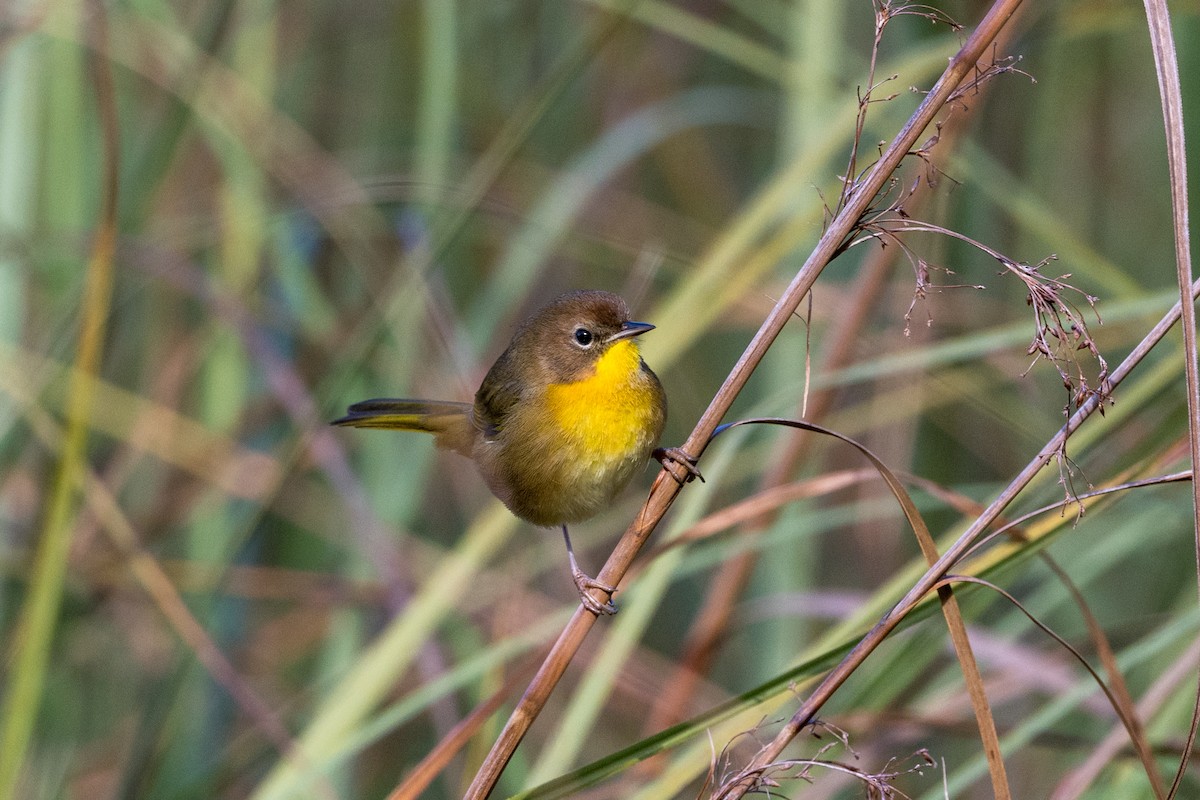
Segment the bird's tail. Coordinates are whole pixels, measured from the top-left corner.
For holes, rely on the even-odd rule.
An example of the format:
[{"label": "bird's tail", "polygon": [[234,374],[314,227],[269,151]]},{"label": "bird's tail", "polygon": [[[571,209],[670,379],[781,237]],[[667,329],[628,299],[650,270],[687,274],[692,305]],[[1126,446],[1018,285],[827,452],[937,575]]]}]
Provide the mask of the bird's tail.
[{"label": "bird's tail", "polygon": [[333,425],[362,428],[407,430],[427,432],[434,435],[437,446],[470,456],[475,438],[478,434],[472,419],[472,407],[469,403],[385,398],[364,401],[350,405],[345,416],[333,421]]}]

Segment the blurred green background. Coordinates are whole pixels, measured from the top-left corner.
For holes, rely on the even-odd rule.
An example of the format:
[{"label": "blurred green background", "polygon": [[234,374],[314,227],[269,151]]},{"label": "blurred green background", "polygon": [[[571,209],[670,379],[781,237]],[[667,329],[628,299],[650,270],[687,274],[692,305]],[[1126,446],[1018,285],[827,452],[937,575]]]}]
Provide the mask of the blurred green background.
[{"label": "blurred green background", "polygon": [[[276,2],[256,0],[57,2],[11,0],[0,7],[0,695],[0,798],[383,798],[480,701],[514,681],[501,709],[423,795],[458,797],[524,683],[519,669],[555,636],[575,605],[560,538],[508,517],[465,462],[413,434],[332,430],[325,424],[351,402],[380,395],[468,399],[522,316],[562,291],[594,287],[620,292],[655,330],[643,350],[670,395],[667,444],[681,442],[816,239],[845,172],[875,28],[868,0]],[[644,558],[617,598],[623,613],[600,623],[500,783],[506,796],[633,745],[633,762],[652,754],[646,737],[772,680],[851,641],[919,573],[920,554],[895,504],[853,451],[781,431],[740,429],[715,444],[651,545],[771,485],[818,480],[773,518]],[[929,165],[910,158],[901,185],[923,184],[909,211],[1034,265],[1099,298],[1091,334],[1113,366],[1171,306],[1176,292],[1164,136],[1144,14],[1137,3],[1067,1],[1027,5],[998,54],[1019,56],[1018,68],[956,102]],[[873,448],[894,470],[929,480],[912,491],[935,536],[950,537],[1061,426],[1066,395],[1056,371],[1025,354],[1033,332],[1023,286],[980,251],[941,235],[905,238],[936,284],[986,285],[933,291],[913,306],[915,272],[901,248],[865,243],[834,262],[751,381],[732,415],[809,415]],[[1038,519],[1038,545],[1009,548],[987,573],[1087,654],[1092,652],[1080,612],[1034,551],[1044,549],[1066,567],[1113,643],[1136,700],[1159,687],[1145,720],[1165,775],[1174,771],[1195,689],[1196,581],[1187,486],[1175,483]],[[1116,719],[1081,668],[1009,606],[977,590],[963,592],[1017,797],[1043,797],[1101,753],[1083,797],[1152,797],[1127,748],[1101,748]],[[970,709],[939,617],[895,635],[824,711],[854,747],[824,754],[874,773],[924,747],[944,766],[952,797],[991,797]],[[1171,336],[1070,444],[1071,468],[1047,468],[1013,513],[1063,499],[1062,474],[1075,490],[1188,468],[1179,335]],[[732,742],[731,764],[796,703],[785,680],[673,739],[666,755],[608,776],[588,797],[700,797],[710,761]],[[950,27],[913,14],[889,23],[878,54],[877,83],[862,139],[860,169],[901,126],[963,39]],[[675,708],[659,708],[731,563],[748,577],[725,606],[711,662]],[[636,510],[654,472],[650,466],[614,509],[573,531],[584,568],[595,571]],[[1200,121],[1200,2],[1173,2],[1188,124]],[[105,212],[105,109],[116,113],[117,175],[111,297],[92,249]],[[102,319],[97,384],[80,417],[69,410],[82,323]],[[783,789],[805,797],[862,797],[862,785],[844,774],[822,770]],[[895,780],[910,797],[942,797],[939,769]],[[969,29],[987,5],[963,0],[936,7]],[[793,755],[812,757],[826,740],[797,742]],[[72,418],[87,442],[70,446]]]}]

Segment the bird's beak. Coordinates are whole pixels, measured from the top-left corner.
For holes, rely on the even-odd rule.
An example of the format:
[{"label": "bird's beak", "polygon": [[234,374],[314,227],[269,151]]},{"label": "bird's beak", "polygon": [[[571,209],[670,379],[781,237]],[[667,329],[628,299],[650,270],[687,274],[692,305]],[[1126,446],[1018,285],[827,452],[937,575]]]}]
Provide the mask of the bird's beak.
[{"label": "bird's beak", "polygon": [[617,341],[638,336],[654,329],[654,325],[648,323],[632,321],[627,321],[622,324],[621,330],[609,337],[607,341],[608,345]]}]

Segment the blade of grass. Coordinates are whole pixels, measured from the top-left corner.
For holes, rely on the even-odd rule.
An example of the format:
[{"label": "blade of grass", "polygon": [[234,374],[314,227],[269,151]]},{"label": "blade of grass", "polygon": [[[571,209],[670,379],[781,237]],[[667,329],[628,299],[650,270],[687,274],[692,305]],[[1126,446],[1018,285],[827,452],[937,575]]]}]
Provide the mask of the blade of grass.
[{"label": "blade of grass", "polygon": [[[349,737],[365,715],[373,709],[417,655],[429,632],[458,601],[460,595],[468,591],[481,566],[507,538],[518,522],[500,503],[494,503],[464,535],[456,550],[441,563],[405,609],[358,657],[352,669],[318,706],[300,739],[300,751],[317,755],[335,750]],[[251,795],[254,800],[278,800],[289,796],[304,784],[304,775],[289,762],[276,765]]]},{"label": "blade of grass", "polygon": [[[1036,740],[1038,736],[1053,728],[1055,722],[1062,724],[1067,717],[1098,691],[1098,684],[1089,676],[1083,676],[1072,690],[1059,693],[1022,717],[1016,726],[1005,735],[1002,744],[1006,751],[1014,751]],[[1198,617],[1195,608],[1165,620],[1162,626],[1124,649],[1119,658],[1120,668],[1126,673],[1148,665],[1154,657],[1174,648],[1185,649],[1195,643]],[[983,768],[982,759],[975,757],[961,765],[947,780],[951,797],[958,797],[974,781]],[[946,800],[942,788],[925,793],[919,800]]]},{"label": "blade of grass", "polygon": [[458,5],[457,0],[424,0],[421,10],[422,38],[421,98],[418,110],[417,137],[413,170],[416,175],[418,194],[422,202],[431,208],[440,204],[442,194],[449,181],[458,81],[458,53],[457,49]]},{"label": "blade of grass", "polygon": [[[1095,650],[1109,678],[1113,701],[1122,723],[1119,738],[1122,746],[1130,743],[1141,761],[1155,797],[1161,800],[1167,793],[1155,764],[1154,756],[1148,741],[1141,711],[1134,703],[1127,684],[1117,662],[1116,654],[1098,619],[1092,612],[1082,592],[1064,569],[1046,553],[1042,553],[1043,560],[1066,588],[1082,614]],[[1118,737],[1110,735],[1106,741],[1109,747],[1096,750],[1088,760],[1089,766],[1073,773],[1081,787],[1086,785],[1088,776],[1103,763],[1100,753],[1108,753],[1110,758],[1113,746],[1110,741]],[[1183,661],[1194,661],[1194,656]],[[1060,796],[1056,789],[1055,798]]]},{"label": "blade of grass", "polygon": [[495,328],[500,310],[512,307],[518,299],[528,294],[558,240],[566,231],[596,190],[631,162],[668,138],[694,127],[717,125],[742,125],[767,118],[767,107],[761,103],[762,96],[744,90],[721,87],[704,87],[683,92],[634,113],[611,128],[564,169],[560,178],[547,188],[535,207],[528,213],[528,219],[506,248],[469,319],[476,340],[482,340],[486,332]]},{"label": "blade of grass", "polygon": [[[990,709],[983,680],[973,653],[958,603],[948,584],[938,586],[938,594],[953,646],[961,667],[989,766],[994,796],[1003,800],[1009,800],[1011,796],[994,719]],[[717,430],[722,431],[734,426],[757,424],[781,425],[831,436],[852,446],[868,459],[901,506],[905,516],[916,537],[923,555],[931,567],[938,561],[939,553],[926,524],[898,477],[870,450],[852,439],[817,425],[790,420],[772,419],[750,419],[731,423]]]},{"label": "blade of grass", "polygon": [[[1117,724],[1108,736],[1096,746],[1081,765],[1064,777],[1051,796],[1050,800],[1071,800],[1080,797],[1128,744],[1130,735],[1123,725]],[[1149,687],[1136,707],[1136,719],[1148,718],[1168,701],[1178,686],[1184,682],[1195,670],[1200,659],[1200,640],[1196,640],[1165,670],[1161,672],[1153,684]],[[1164,787],[1158,786],[1156,781],[1155,792],[1165,791]],[[1157,772],[1151,774],[1157,777]]]},{"label": "blade of grass", "polygon": [[51,646],[60,609],[80,483],[86,469],[89,418],[95,394],[95,379],[100,369],[114,279],[119,163],[117,112],[110,65],[106,55],[108,44],[105,9],[99,4],[90,5],[90,37],[93,42],[90,69],[100,118],[103,173],[99,220],[87,265],[84,301],[66,417],[66,433],[33,564],[29,576],[29,593],[21,609],[12,668],[4,700],[4,720],[0,738],[0,798],[14,798],[19,790],[22,769],[41,703]]},{"label": "blade of grass", "polygon": [[417,800],[436,777],[487,721],[533,672],[543,656],[539,656],[529,659],[506,680],[503,685],[474,709],[418,763],[401,784],[387,796],[387,800]]},{"label": "blade of grass", "polygon": [[[39,46],[30,38],[9,45],[5,58],[5,68],[0,77],[0,177],[0,228],[18,237],[29,236],[36,223],[35,205],[29,201],[36,193],[39,137],[35,120],[41,89],[38,73]],[[22,268],[22,260],[9,253],[0,255],[0,341],[18,342],[26,312],[28,280]],[[10,420],[0,417],[0,426],[6,426]]]},{"label": "blade of grass", "polygon": [[[163,462],[197,477],[230,496],[264,503],[282,479],[282,465],[271,456],[241,445],[232,437],[209,430],[198,421],[152,399],[126,390],[110,382],[97,379],[93,387],[95,402],[88,420],[92,432],[125,441],[132,450],[148,454]],[[0,342],[0,365],[12,374],[40,377],[32,383],[39,388],[44,382],[53,385],[64,379],[75,382],[77,370],[27,350]],[[5,385],[5,391],[23,390],[27,387]],[[138,427],[138,420],[153,423]],[[140,435],[128,437],[136,427]],[[57,400],[57,394],[50,393],[50,399]]]},{"label": "blade of grass", "polygon": [[[98,520],[114,546],[122,554],[123,564],[145,593],[152,599],[166,621],[215,681],[235,700],[246,715],[284,756],[299,758],[293,739],[281,719],[251,687],[192,612],[162,565],[141,547],[136,529],[120,506],[115,495],[100,477],[90,470],[85,470],[79,479],[87,507]],[[67,433],[54,423],[47,412],[34,404],[32,396],[22,397],[31,427],[48,447],[63,448]],[[327,783],[322,781],[319,787],[324,798],[335,797]]]},{"label": "blade of grass", "polygon": [[786,61],[782,55],[771,49],[733,31],[730,27],[717,24],[685,9],[656,0],[645,0],[635,3],[629,3],[622,0],[586,0],[591,4],[601,7],[610,12],[628,15],[655,29],[704,49],[768,80],[778,80],[788,73]]},{"label": "blade of grass", "polygon": [[[1158,82],[1166,138],[1174,235],[1177,282],[1182,305],[1182,326],[1184,346],[1188,428],[1192,465],[1200,465],[1200,378],[1198,374],[1195,306],[1189,295],[1193,274],[1190,247],[1187,171],[1182,94],[1175,45],[1170,23],[1170,15],[1165,0],[1144,0]],[[1192,716],[1177,771],[1168,796],[1175,797],[1184,777],[1200,723],[1200,684],[1195,694]],[[1196,579],[1200,586],[1200,481],[1193,480],[1192,489]]]}]

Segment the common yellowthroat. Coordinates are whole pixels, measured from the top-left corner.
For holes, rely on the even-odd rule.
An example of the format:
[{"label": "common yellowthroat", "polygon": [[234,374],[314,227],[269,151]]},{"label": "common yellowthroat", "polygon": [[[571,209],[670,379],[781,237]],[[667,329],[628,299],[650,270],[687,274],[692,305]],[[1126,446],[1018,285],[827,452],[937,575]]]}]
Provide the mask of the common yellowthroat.
[{"label": "common yellowthroat", "polygon": [[[567,525],[591,518],[611,503],[649,456],[679,462],[691,475],[698,475],[693,460],[676,449],[657,449],[666,416],[666,398],[659,380],[641,358],[637,338],[655,326],[630,320],[627,306],[619,296],[603,291],[581,291],[559,297],[524,321],[484,379],[472,403],[402,399],[376,399],[355,403],[335,425],[365,428],[413,430],[434,434],[436,446],[470,457],[491,491],[517,516],[538,526],[562,528],[574,581],[583,604],[596,615],[616,612],[610,597],[616,589],[583,574],[573,553]],[[609,599],[601,604],[588,592],[599,588]]]}]

